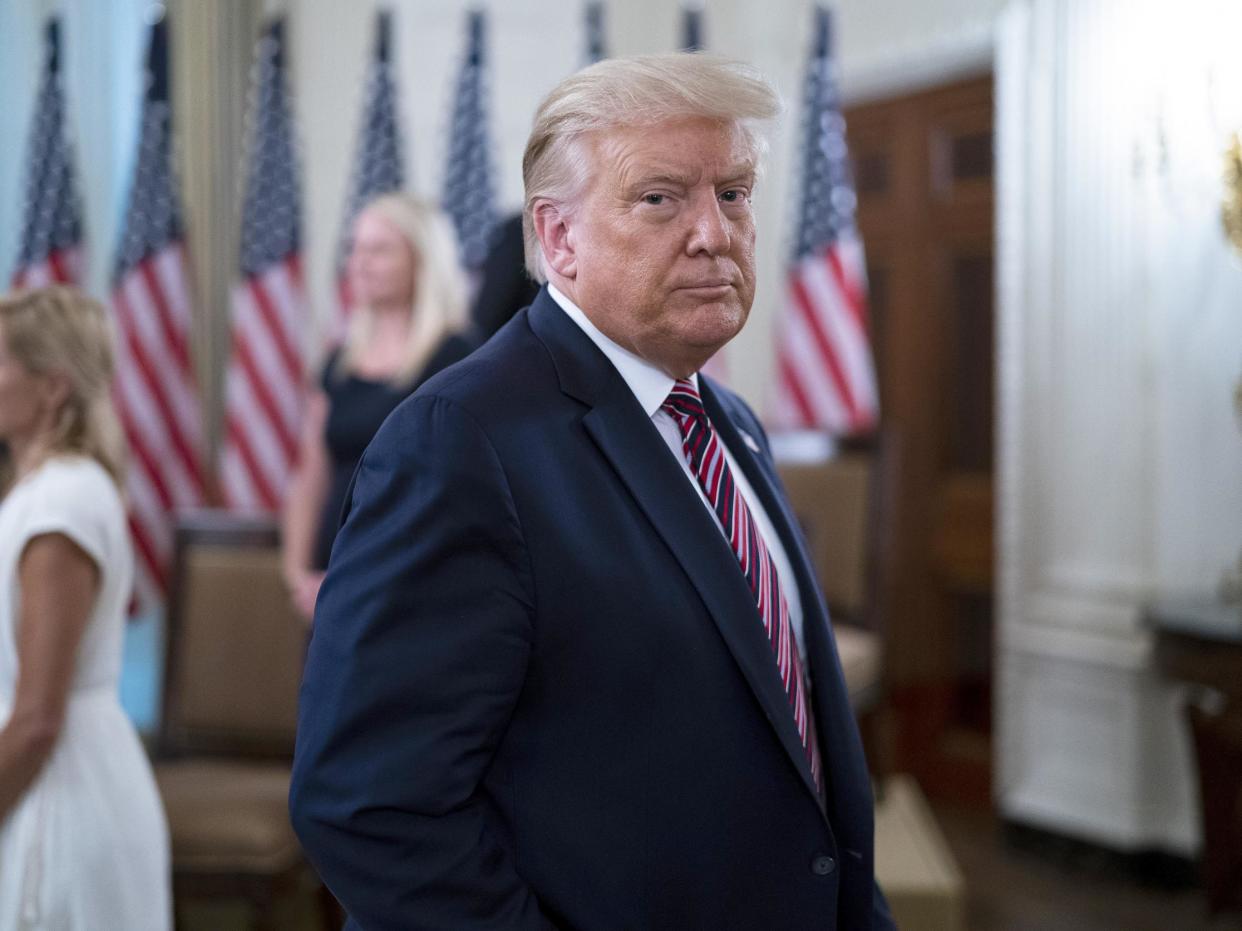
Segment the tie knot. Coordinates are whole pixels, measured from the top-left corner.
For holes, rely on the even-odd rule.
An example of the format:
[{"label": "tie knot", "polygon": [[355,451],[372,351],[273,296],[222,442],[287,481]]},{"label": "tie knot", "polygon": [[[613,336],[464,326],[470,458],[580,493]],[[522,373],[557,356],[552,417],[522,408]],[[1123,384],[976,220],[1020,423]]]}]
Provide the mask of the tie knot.
[{"label": "tie knot", "polygon": [[687,378],[677,380],[662,406],[679,420],[687,418],[706,419],[705,413],[701,398],[695,384]]}]

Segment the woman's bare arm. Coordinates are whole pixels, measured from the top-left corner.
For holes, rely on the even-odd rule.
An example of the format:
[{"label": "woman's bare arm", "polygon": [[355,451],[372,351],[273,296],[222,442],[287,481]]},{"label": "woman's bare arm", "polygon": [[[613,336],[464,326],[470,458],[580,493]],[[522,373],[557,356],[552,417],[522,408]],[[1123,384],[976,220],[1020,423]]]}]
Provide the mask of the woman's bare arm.
[{"label": "woman's bare arm", "polygon": [[282,517],[282,568],[285,581],[298,608],[308,619],[313,606],[313,589],[317,590],[318,574],[312,570],[313,549],[321,513],[328,493],[330,478],[330,465],[324,435],[328,412],[328,398],[322,390],[316,388],[310,396],[299,444],[299,462],[289,487]]},{"label": "woman's bare arm", "polygon": [[0,821],[11,810],[42,770],[59,737],[76,664],[78,649],[100,588],[100,570],[91,557],[62,533],[47,533],[32,538],[19,558],[18,575],[21,594],[18,620],[17,643],[19,669],[11,716],[0,732]]}]

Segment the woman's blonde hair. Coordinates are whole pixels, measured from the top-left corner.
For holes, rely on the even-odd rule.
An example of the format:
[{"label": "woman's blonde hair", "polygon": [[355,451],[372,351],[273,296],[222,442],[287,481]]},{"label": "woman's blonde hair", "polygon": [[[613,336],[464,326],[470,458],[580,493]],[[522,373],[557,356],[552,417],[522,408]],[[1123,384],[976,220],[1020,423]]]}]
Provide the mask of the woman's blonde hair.
[{"label": "woman's blonde hair", "polygon": [[[466,282],[460,266],[455,232],[447,216],[436,207],[405,193],[391,193],[377,197],[366,204],[360,213],[375,213],[393,223],[404,236],[410,246],[414,284],[411,311],[411,326],[402,364],[391,380],[396,387],[406,385],[418,375],[436,348],[447,335],[464,330],[468,324]],[[353,312],[335,373],[343,375],[356,370],[358,359],[367,343],[374,325],[373,310],[359,305]]]},{"label": "woman's blonde hair", "polygon": [[[50,286],[0,298],[0,336],[9,355],[32,374],[60,374],[66,379],[69,390],[50,435],[39,443],[40,459],[68,452],[97,460],[120,487],[124,485],[126,442],[110,396],[114,371],[113,332],[109,317],[100,303],[67,286]],[[0,490],[6,489],[13,479],[13,465],[6,455],[0,465]]]},{"label": "woman's blonde hair", "polygon": [[579,143],[585,133],[631,126],[650,126],[673,120],[704,118],[738,126],[742,130],[758,171],[767,144],[760,127],[780,115],[781,101],[773,86],[749,65],[707,54],[684,52],[603,60],[564,79],[548,94],[537,110],[523,158],[524,202],[523,222],[527,270],[536,281],[546,281],[541,250],[532,219],[535,202],[548,199],[569,214],[584,191],[590,175],[586,147]]}]

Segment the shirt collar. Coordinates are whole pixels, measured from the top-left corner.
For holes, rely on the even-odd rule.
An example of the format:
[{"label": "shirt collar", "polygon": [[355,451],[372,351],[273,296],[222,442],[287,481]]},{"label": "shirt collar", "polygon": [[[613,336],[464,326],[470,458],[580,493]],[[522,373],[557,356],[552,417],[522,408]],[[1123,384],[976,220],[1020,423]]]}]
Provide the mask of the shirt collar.
[{"label": "shirt collar", "polygon": [[[662,370],[616,343],[597,328],[580,308],[550,283],[546,286],[551,297],[608,358],[633,393],[648,416],[655,417],[675,384],[675,380]],[[693,373],[690,378],[698,391],[698,373]]]}]

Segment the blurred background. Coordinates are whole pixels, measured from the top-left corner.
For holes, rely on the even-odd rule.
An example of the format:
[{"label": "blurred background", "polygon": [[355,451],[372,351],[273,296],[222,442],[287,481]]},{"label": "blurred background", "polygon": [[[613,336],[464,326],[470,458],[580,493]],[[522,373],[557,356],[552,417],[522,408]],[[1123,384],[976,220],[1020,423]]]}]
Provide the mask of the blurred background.
[{"label": "blurred background", "polygon": [[[334,0],[0,0],[0,280],[33,283],[55,266],[145,328],[130,276],[143,247],[125,238],[136,211],[159,212],[166,195],[138,154],[164,145],[142,116],[158,104],[171,120],[171,189],[181,200],[177,268],[158,271],[184,333],[167,348],[173,372],[193,376],[190,399],[169,415],[152,385],[129,387],[134,430],[185,430],[200,487],[184,499],[157,495],[135,522],[152,536],[122,684],[124,703],[158,756],[166,750],[168,604],[187,606],[174,528],[188,506],[230,506],[259,520],[272,501],[235,491],[227,457],[254,418],[265,381],[310,379],[342,320],[341,261],[351,218],[366,196],[396,186],[442,204],[453,215],[476,286],[498,230],[522,205],[521,156],[535,105],[563,77],[597,57],[700,48],[753,63],[775,83],[786,103],[757,196],[759,286],[749,325],[711,367],[766,417],[844,633],[842,645],[880,794],[879,870],[905,928],[1237,928],[1242,891],[1242,731],[1230,693],[1242,679],[1239,556],[1242,538],[1242,68],[1242,6],[1234,0],[767,0],[576,2],[566,1]],[[287,358],[238,363],[248,276],[242,245],[257,184],[270,194],[262,209],[299,216],[291,252],[297,293],[283,296]],[[306,878],[247,905],[250,886],[178,885],[186,926],[242,926],[259,913],[277,927],[316,927],[330,908]],[[798,268],[808,248],[834,250],[866,271],[859,291],[806,299]],[[843,332],[821,301],[844,304],[858,331]],[[249,404],[229,392],[229,377],[256,379]],[[862,484],[832,469],[861,462]],[[266,464],[278,500],[282,465]],[[827,239],[806,232],[830,214]]]}]

